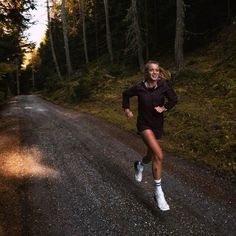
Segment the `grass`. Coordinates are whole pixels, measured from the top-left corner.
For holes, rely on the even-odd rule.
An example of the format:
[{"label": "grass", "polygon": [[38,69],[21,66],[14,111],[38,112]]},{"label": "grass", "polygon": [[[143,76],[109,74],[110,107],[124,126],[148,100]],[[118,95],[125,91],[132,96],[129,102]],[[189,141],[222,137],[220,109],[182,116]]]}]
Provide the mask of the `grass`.
[{"label": "grass", "polygon": [[[176,153],[198,163],[202,163],[213,168],[218,172],[231,174],[235,173],[236,168],[235,157],[235,136],[234,132],[235,122],[233,119],[233,114],[232,107],[235,99],[231,97],[222,99],[221,95],[213,96],[214,92],[214,88],[208,86],[212,83],[212,79],[204,80],[201,73],[197,77],[189,79],[188,72],[183,77],[174,82],[173,86],[178,95],[179,101],[176,107],[170,112],[166,113],[165,118],[165,133],[163,145],[166,150]],[[133,132],[137,129],[135,127],[136,117],[130,121],[126,119],[121,108],[121,94],[124,89],[130,85],[143,79],[139,73],[130,77],[114,80],[106,80],[98,85],[103,89],[94,90],[88,100],[79,103],[76,108],[82,111],[87,112],[116,124],[121,127]],[[137,114],[137,103],[136,99],[131,99],[132,110]]]},{"label": "grass", "polygon": [[[236,54],[235,31],[236,26],[233,25],[218,35],[217,40],[206,48],[193,52],[185,57],[186,69],[178,77],[175,81],[171,82],[178,96],[178,104],[173,110],[165,114],[165,134],[163,140],[164,149],[168,150],[192,161],[206,165],[220,173],[234,175],[236,172],[236,149],[235,132],[236,124],[235,120],[236,88]],[[130,131],[136,132],[136,117],[131,120],[127,120],[123,113],[121,106],[121,95],[123,90],[129,86],[143,79],[142,74],[133,72],[129,74],[119,72],[125,70],[119,65],[113,65],[112,69],[117,72],[116,78],[108,78],[104,75],[111,73],[106,63],[96,62],[89,65],[88,72],[84,78],[85,85],[86,85],[86,77],[92,87],[86,95],[77,102],[67,102],[70,106],[81,111],[88,112],[98,117],[102,118]],[[54,98],[62,103],[69,100],[64,99],[68,93],[68,89],[62,89],[53,94]],[[137,100],[131,99],[132,109],[137,116]],[[82,92],[74,87],[77,93]],[[87,90],[90,86],[84,86]]]}]

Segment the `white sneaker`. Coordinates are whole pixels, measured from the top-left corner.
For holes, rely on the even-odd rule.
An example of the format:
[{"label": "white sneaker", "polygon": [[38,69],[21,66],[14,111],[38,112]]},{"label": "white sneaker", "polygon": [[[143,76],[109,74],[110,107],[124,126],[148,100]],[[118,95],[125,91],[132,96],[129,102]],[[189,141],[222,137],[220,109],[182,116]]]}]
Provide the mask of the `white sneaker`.
[{"label": "white sneaker", "polygon": [[155,192],[154,195],[154,199],[156,203],[160,209],[160,210],[165,211],[166,211],[170,210],[170,208],[168,204],[165,199],[165,197],[163,193],[159,193],[159,194]]},{"label": "white sneaker", "polygon": [[141,182],[142,180],[142,173],[144,169],[144,167],[142,163],[141,165],[141,161],[135,161],[134,163],[135,175],[135,179],[137,182]]}]

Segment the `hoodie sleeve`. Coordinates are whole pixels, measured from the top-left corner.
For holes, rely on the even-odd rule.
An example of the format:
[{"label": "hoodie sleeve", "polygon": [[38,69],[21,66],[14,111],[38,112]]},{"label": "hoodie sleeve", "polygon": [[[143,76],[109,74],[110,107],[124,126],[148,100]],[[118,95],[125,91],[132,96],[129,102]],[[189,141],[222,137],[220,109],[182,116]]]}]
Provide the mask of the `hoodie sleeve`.
[{"label": "hoodie sleeve", "polygon": [[172,109],[177,103],[177,96],[175,92],[172,88],[167,82],[166,84],[166,90],[165,95],[167,99],[167,101],[164,105],[164,107],[168,110]]},{"label": "hoodie sleeve", "polygon": [[138,85],[135,85],[131,87],[124,91],[123,90],[122,97],[122,108],[130,108],[130,98],[134,96],[137,96],[137,91],[138,93],[137,86]]}]

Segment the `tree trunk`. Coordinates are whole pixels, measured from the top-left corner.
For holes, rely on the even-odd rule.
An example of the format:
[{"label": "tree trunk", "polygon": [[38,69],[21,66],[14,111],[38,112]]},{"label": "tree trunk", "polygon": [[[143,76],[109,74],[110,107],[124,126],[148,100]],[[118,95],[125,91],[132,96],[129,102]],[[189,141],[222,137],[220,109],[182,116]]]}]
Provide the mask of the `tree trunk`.
[{"label": "tree trunk", "polygon": [[110,57],[110,61],[113,62],[113,54],[112,45],[111,34],[110,30],[109,15],[109,11],[108,0],[104,0],[105,15],[106,21],[106,30],[107,44],[108,50]]},{"label": "tree trunk", "polygon": [[149,56],[149,29],[148,25],[149,27],[148,20],[148,0],[145,0],[145,48],[146,56],[146,60],[148,60]]},{"label": "tree trunk", "polygon": [[227,21],[230,22],[231,20],[231,0],[227,0]]},{"label": "tree trunk", "polygon": [[95,1],[94,10],[94,14],[95,30],[95,34],[96,50],[96,55],[98,59],[99,55],[99,44],[98,29],[98,15],[97,10],[98,12],[97,7],[98,9],[97,5],[97,1]]},{"label": "tree trunk", "polygon": [[54,44],[52,35],[51,26],[50,14],[49,5],[49,0],[47,0],[46,5],[47,3],[47,10],[48,26],[49,36],[51,49],[53,60],[56,68],[57,74],[60,80],[62,80],[62,78],[59,67],[57,60],[57,59],[54,48]]},{"label": "tree trunk", "polygon": [[134,27],[136,39],[137,46],[138,52],[138,58],[140,70],[143,71],[144,67],[143,51],[142,44],[141,33],[139,25],[137,6],[137,4],[136,0],[132,0],[132,11],[133,15]]},{"label": "tree trunk", "polygon": [[153,50],[157,51],[158,50],[159,34],[159,0],[155,0],[154,3],[154,10],[155,14],[154,23],[154,34],[155,34],[153,38],[155,43],[154,42],[154,46],[152,43]]},{"label": "tree trunk", "polygon": [[34,64],[32,64],[31,73],[32,71],[32,90],[35,91],[35,73]]},{"label": "tree trunk", "polygon": [[184,39],[184,20],[185,16],[184,7],[184,0],[176,0],[176,26],[175,45],[175,60],[177,72],[177,74],[182,70],[184,69],[183,49]]},{"label": "tree trunk", "polygon": [[86,65],[89,61],[88,56],[87,45],[86,34],[86,30],[85,15],[85,1],[83,0],[81,2],[81,13],[82,17],[83,31],[83,37],[84,51],[86,63]]},{"label": "tree trunk", "polygon": [[69,48],[68,39],[68,34],[66,18],[65,9],[65,0],[62,0],[61,7],[61,15],[63,30],[64,41],[65,47],[66,61],[67,67],[67,71],[69,77],[72,73],[72,68],[71,64]]},{"label": "tree trunk", "polygon": [[16,58],[16,79],[17,91],[17,95],[20,95],[20,88],[19,73],[19,60],[20,59]]}]

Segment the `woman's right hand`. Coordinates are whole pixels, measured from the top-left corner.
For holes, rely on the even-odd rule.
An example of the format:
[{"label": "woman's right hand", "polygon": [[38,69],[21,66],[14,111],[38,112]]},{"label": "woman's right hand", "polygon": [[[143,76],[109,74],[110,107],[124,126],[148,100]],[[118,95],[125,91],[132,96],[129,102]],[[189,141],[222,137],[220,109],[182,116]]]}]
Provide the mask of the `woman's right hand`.
[{"label": "woman's right hand", "polygon": [[125,109],[124,111],[127,118],[129,119],[133,117],[133,115],[132,111],[128,110],[130,109]]}]

